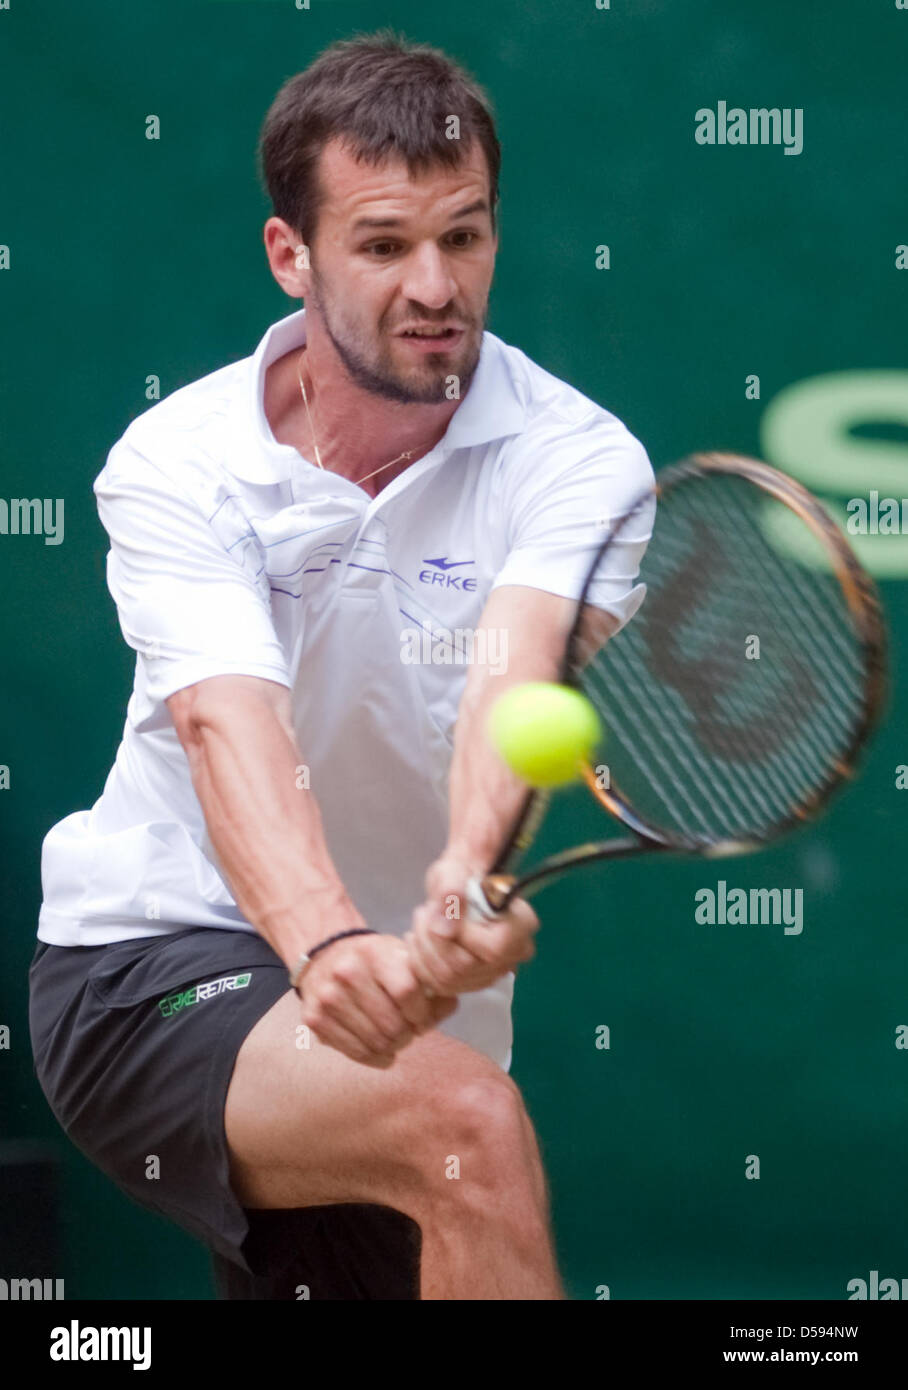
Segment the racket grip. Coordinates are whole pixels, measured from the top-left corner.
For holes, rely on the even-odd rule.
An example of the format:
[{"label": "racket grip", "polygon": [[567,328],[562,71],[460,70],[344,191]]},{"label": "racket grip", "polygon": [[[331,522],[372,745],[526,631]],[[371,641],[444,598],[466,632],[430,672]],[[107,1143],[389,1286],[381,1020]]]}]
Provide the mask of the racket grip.
[{"label": "racket grip", "polygon": [[490,893],[494,893],[494,883],[488,880],[484,881],[478,878],[473,878],[468,881],[467,888],[467,899],[468,917],[473,920],[483,922],[489,922],[499,919],[503,914],[503,910],[494,906],[490,901],[486,889]]}]

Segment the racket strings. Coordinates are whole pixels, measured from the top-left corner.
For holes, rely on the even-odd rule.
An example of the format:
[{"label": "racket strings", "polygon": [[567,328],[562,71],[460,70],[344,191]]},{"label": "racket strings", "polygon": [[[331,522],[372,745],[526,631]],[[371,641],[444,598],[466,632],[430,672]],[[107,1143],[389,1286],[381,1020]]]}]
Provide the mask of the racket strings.
[{"label": "racket strings", "polygon": [[[637,766],[653,784],[658,783],[663,801],[671,809],[674,828],[684,826],[702,839],[712,839],[715,824],[739,824],[744,816],[746,803],[738,791],[736,777],[728,776],[712,784],[704,781],[689,741],[680,736],[679,727],[686,717],[686,710],[674,708],[659,712],[658,719],[645,698],[637,666],[625,659],[627,652],[615,652],[615,660],[627,686],[637,698],[632,710],[636,721],[632,728],[621,719],[617,702],[609,697],[601,680],[597,682],[596,701],[610,728],[621,729],[623,748],[634,747]],[[667,790],[676,784],[685,801],[686,815],[681,812]],[[772,810],[760,789],[755,789],[765,815],[771,819]],[[649,754],[658,766],[659,776],[646,761],[645,754]],[[680,766],[682,777],[679,782],[675,763]]]},{"label": "racket strings", "polygon": [[665,490],[639,577],[648,591],[639,613],[588,662],[578,679],[603,716],[609,737],[608,769],[635,810],[662,830],[703,840],[760,837],[807,806],[838,774],[866,711],[867,652],[831,563],[832,552],[789,507],[742,477],[713,475],[690,478]]},{"label": "racket strings", "polygon": [[[741,807],[732,778],[714,786],[700,786],[699,768],[685,740],[677,736],[679,720],[684,718],[684,711],[656,711],[648,700],[639,673],[639,666],[626,659],[627,653],[624,648],[614,655],[624,686],[634,698],[629,708],[634,723],[622,719],[619,703],[606,688],[603,674],[596,668],[589,668],[588,678],[595,688],[594,701],[603,714],[608,730],[618,729],[622,747],[634,747],[638,766],[654,784],[658,782],[664,803],[671,809],[674,825],[683,825],[696,834],[709,839],[713,822],[724,816],[725,821],[740,819]],[[684,811],[670,794],[669,788],[678,793],[684,804]],[[709,805],[703,808],[704,796]]]},{"label": "racket strings", "polygon": [[[759,740],[754,734],[748,717],[752,712],[749,705],[741,698],[737,683],[730,681],[719,700],[728,713],[739,716],[735,730],[735,740],[738,756],[746,755],[750,760],[759,760],[761,752]],[[797,767],[786,761],[778,766],[771,762],[766,765],[766,774],[781,797],[790,799],[802,795],[805,789],[805,782],[795,780]],[[823,713],[822,725],[817,725],[818,736],[826,731],[825,746],[814,751],[816,756],[829,758],[840,745],[843,736],[842,719],[834,727]],[[778,635],[782,637],[791,625],[787,619],[788,601],[785,593],[779,593],[777,614],[781,620]],[[844,708],[853,704],[852,694],[838,688],[837,692]],[[797,652],[796,640],[792,640],[786,646],[786,664],[790,661],[792,652]],[[727,606],[727,598],[720,596],[716,611],[721,617],[721,609]],[[755,783],[752,788],[754,795],[759,795],[759,786]],[[615,648],[615,658],[621,660],[621,649]],[[735,634],[740,633],[740,624],[735,624]],[[739,666],[739,658],[734,656],[735,667]],[[676,701],[675,718],[679,715]],[[721,786],[728,784],[724,776]],[[683,704],[679,714],[684,715]],[[716,637],[713,631],[711,641]],[[628,663],[624,663],[627,673]]]},{"label": "racket strings", "polygon": [[[633,747],[636,739],[639,750],[640,744],[651,757],[653,763],[663,775],[662,790],[663,799],[675,824],[689,824],[692,818],[696,823],[695,832],[708,834],[708,824],[702,815],[698,802],[687,794],[684,782],[677,783],[668,753],[659,746],[661,731],[657,728],[650,728],[649,723],[630,723],[630,718],[636,716],[638,710],[630,708],[628,722],[624,720],[619,707],[611,702],[603,685],[596,687],[595,669],[591,667],[586,673],[584,683],[591,682],[595,688],[588,692],[607,721],[609,732],[616,732],[622,747]],[[676,789],[685,804],[683,809],[671,794]]]},{"label": "racket strings", "polygon": [[[836,584],[835,593],[838,610],[838,621],[832,621],[830,606],[818,604],[816,589],[807,582],[799,565],[787,565],[784,572],[791,590],[787,590],[780,580],[781,571],[777,565],[767,564],[761,575],[767,586],[767,597],[773,597],[777,605],[774,611],[775,635],[786,649],[786,659],[789,664],[800,655],[803,659],[804,625],[817,633],[822,642],[835,649],[825,674],[835,698],[816,705],[816,724],[805,728],[805,737],[815,737],[819,746],[813,750],[816,758],[834,760],[846,737],[852,713],[862,697],[863,671],[855,668],[858,649],[846,642],[842,619],[844,598]],[[739,521],[756,530],[758,512],[756,508],[751,512],[742,514]],[[842,661],[852,667],[853,680],[847,685],[842,678]],[[717,498],[731,521],[725,497],[721,490]],[[765,543],[762,534],[752,538],[752,544],[762,547]],[[782,504],[767,500],[766,509]]]},{"label": "racket strings", "polygon": [[[858,649],[848,641],[841,620],[844,597],[836,584],[836,622],[829,604],[819,604],[815,587],[807,582],[805,573],[800,565],[788,565],[784,572],[791,587],[796,590],[797,603],[792,604],[792,595],[786,591],[781,581],[781,571],[777,565],[768,564],[762,577],[780,605],[777,614],[780,632],[785,631],[794,646],[801,642],[804,627],[794,624],[793,613],[799,613],[818,630],[823,641],[835,648],[839,659],[851,668],[853,678],[849,688],[840,677],[840,668],[834,660],[830,665],[830,673],[840,705],[832,708],[850,709],[863,685],[863,663],[858,660]],[[730,510],[724,490],[719,489],[716,499],[731,526],[737,521],[757,533],[759,512],[769,513],[772,508],[782,505],[767,498],[762,507],[755,507],[736,516]],[[765,546],[765,531],[751,537],[751,545]]]}]

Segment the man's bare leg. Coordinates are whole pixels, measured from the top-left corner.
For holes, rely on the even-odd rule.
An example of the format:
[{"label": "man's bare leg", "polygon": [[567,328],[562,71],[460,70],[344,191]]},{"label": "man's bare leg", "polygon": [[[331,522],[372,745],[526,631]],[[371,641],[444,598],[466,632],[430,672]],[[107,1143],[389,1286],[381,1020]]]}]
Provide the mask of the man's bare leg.
[{"label": "man's bare leg", "polygon": [[516,1086],[502,1069],[467,1045],[433,1029],[401,1050],[389,1068],[361,1066],[313,1037],[309,1049],[297,1047],[300,1003],[289,990],[253,1028],[240,1049],[226,1099],[225,1118],[233,1190],[245,1207],[288,1208],[347,1202],[370,1202],[392,1207],[415,1219],[422,1231],[421,1299],[556,1300],[564,1298],[552,1246],[545,1179],[533,1129]]}]

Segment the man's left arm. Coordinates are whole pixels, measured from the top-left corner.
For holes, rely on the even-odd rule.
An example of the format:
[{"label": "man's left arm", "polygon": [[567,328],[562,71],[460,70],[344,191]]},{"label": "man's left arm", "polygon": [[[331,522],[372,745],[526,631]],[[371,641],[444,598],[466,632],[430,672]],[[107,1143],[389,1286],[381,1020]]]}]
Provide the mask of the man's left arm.
[{"label": "man's left arm", "polygon": [[[521,809],[528,788],[490,748],[485,729],[492,705],[511,686],[529,681],[558,680],[577,602],[527,585],[504,585],[491,592],[478,627],[473,651],[506,653],[503,670],[486,661],[471,663],[458,711],[449,784],[450,818],[447,846],[426,875],[426,900],[415,912],[408,940],[419,978],[439,995],[481,990],[534,954],[533,938],[540,922],[525,899],[513,899],[507,914],[493,924],[466,920],[466,885],[471,877],[481,877],[490,870]],[[599,619],[614,626],[616,622],[600,612]]]},{"label": "man's left arm", "polygon": [[[528,902],[515,897],[505,917],[492,923],[473,923],[464,916],[468,879],[490,871],[520,812],[528,789],[492,750],[485,732],[491,706],[512,684],[560,679],[578,595],[610,517],[620,517],[653,485],[654,473],[644,447],[617,422],[592,418],[570,438],[537,438],[513,452],[500,478],[499,518],[512,544],[482,613],[473,652],[507,652],[504,673],[479,660],[471,663],[458,714],[449,784],[449,833],[447,847],[426,874],[426,901],[415,911],[409,941],[417,971],[438,994],[482,989],[534,954],[533,937],[539,923]],[[631,618],[643,599],[644,587],[635,583],[652,528],[655,498],[634,527],[609,549],[595,603],[583,617],[592,630],[582,649],[586,656]]]}]

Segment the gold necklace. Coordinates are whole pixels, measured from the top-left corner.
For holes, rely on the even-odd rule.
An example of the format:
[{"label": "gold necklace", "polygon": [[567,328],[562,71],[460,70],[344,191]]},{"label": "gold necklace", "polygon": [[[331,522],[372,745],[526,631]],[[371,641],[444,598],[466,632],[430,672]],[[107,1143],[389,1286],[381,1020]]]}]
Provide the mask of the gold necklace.
[{"label": "gold necklace", "polygon": [[[313,423],[305,388],[302,377],[301,365],[304,348],[300,354],[297,364],[298,379],[300,385],[309,423],[317,465],[324,471],[324,466],[321,460],[319,449],[316,441]],[[361,485],[389,467],[403,459],[410,460],[414,451],[406,451],[395,459],[375,470],[364,478],[349,481],[355,481],[357,485]]]}]

